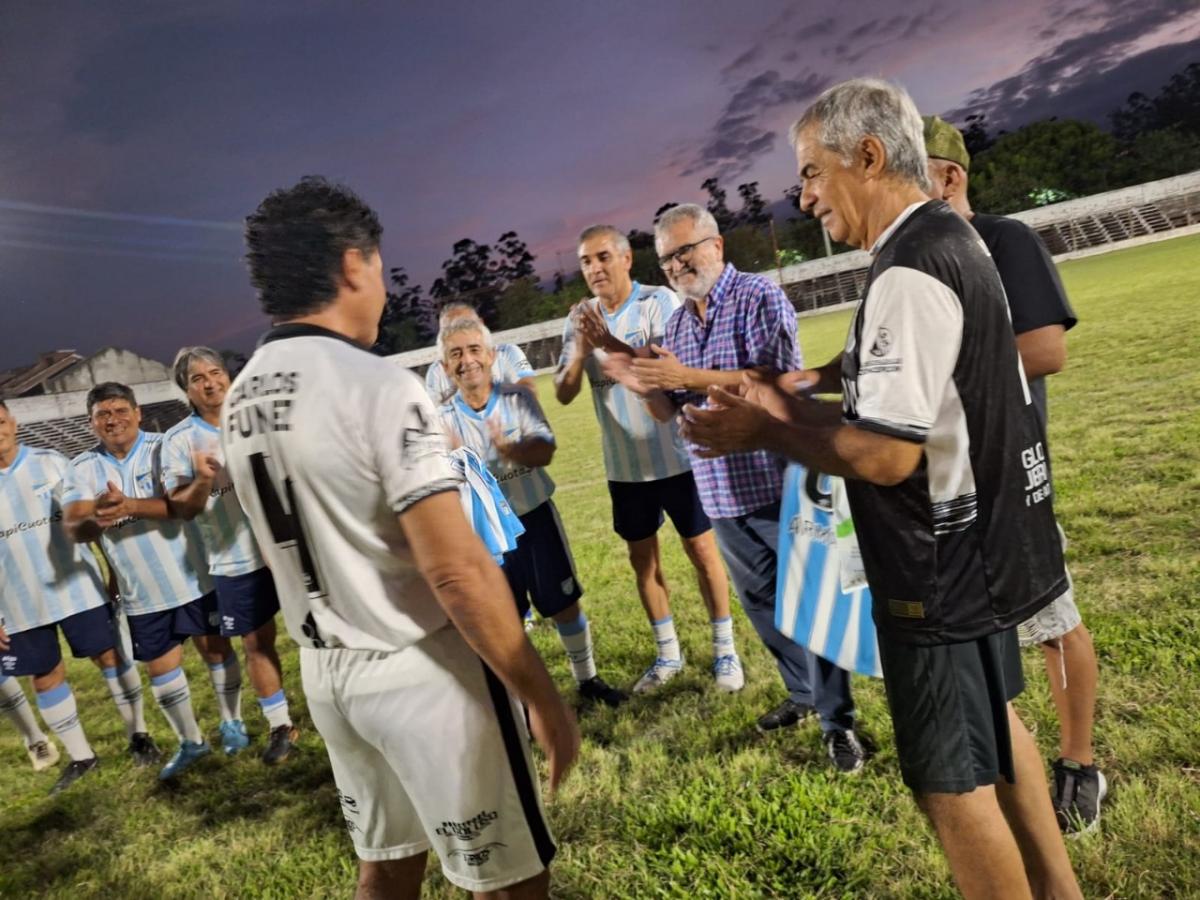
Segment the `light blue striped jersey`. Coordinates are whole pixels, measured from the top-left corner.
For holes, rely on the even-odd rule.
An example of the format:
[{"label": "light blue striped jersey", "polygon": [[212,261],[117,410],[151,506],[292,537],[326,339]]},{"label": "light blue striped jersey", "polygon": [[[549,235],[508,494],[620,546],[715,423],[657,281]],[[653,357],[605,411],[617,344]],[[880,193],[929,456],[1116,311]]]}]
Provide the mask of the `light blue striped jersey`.
[{"label": "light blue striped jersey", "polygon": [[785,636],[848,671],[875,677],[882,677],[875,628],[871,613],[872,599],[866,580],[843,479],[811,471],[795,462],[785,472],[780,516],[776,610],[776,626]]},{"label": "light blue striped jersey", "polygon": [[162,453],[163,484],[168,493],[195,480],[194,453],[214,454],[221,462],[221,469],[215,480],[204,510],[193,520],[199,529],[206,555],[210,574],[231,577],[246,574],[263,568],[265,564],[227,472],[220,446],[220,431],[195,413],[165,432]]},{"label": "light blue striped jersey", "polygon": [[[605,468],[609,481],[642,482],[664,479],[690,471],[691,465],[675,419],[667,423],[657,421],[636,394],[605,375],[601,368],[604,352],[595,349],[584,365],[601,434]],[[610,314],[598,300],[590,300],[603,315],[609,330],[617,339],[635,348],[662,343],[666,322],[681,303],[673,292],[663,287],[641,285],[634,281],[632,293],[615,312]],[[563,345],[558,367],[561,372],[574,358],[576,333],[574,317],[568,317],[564,328]]]},{"label": "light blue striped jersey", "polygon": [[[114,568],[125,611],[128,615],[139,615],[176,608],[209,592],[211,588],[200,535],[194,525],[177,520],[155,520],[130,517],[102,531],[101,544]],[[124,459],[118,460],[99,446],[74,458],[67,475],[62,504],[92,500],[105,491],[109,480],[118,485],[127,497],[143,499],[163,496],[161,457],[162,434],[140,432],[136,442]]]},{"label": "light blue striped jersey", "polygon": [[[492,380],[496,382],[510,384],[535,374],[522,350],[516,344],[498,344],[495,348],[495,357],[492,367]],[[449,402],[456,389],[445,369],[441,360],[433,362],[428,368],[425,377],[426,388],[436,406]]]},{"label": "light blue striped jersey", "polygon": [[488,468],[499,483],[506,499],[520,517],[550,499],[555,485],[544,468],[520,466],[500,460],[492,442],[488,421],[493,420],[498,424],[507,440],[515,442],[536,436],[554,443],[554,435],[536,399],[523,387],[493,383],[491,395],[485,407],[479,411],[471,409],[458,392],[439,412],[449,432],[456,435],[460,444],[471,449],[487,463]]},{"label": "light blue striped jersey", "polygon": [[51,624],[108,602],[96,559],[87,547],[70,540],[63,527],[63,479],[71,463],[62,453],[20,445],[12,466],[0,470],[0,615],[9,634]]},{"label": "light blue striped jersey", "polygon": [[518,537],[526,531],[520,520],[505,498],[499,484],[478,455],[468,447],[460,447],[450,452],[450,460],[455,470],[463,479],[459,492],[464,513],[475,531],[498,564],[502,562],[503,555],[516,548]]}]

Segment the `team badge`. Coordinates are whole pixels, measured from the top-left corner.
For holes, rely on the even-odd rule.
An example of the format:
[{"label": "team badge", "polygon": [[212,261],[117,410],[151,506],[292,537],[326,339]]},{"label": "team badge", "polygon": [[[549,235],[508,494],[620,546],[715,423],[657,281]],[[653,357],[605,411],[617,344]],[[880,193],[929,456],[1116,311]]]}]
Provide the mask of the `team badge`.
[{"label": "team badge", "polygon": [[887,328],[881,326],[878,330],[875,341],[870,349],[870,353],[876,357],[881,357],[885,356],[892,346],[892,336]]}]

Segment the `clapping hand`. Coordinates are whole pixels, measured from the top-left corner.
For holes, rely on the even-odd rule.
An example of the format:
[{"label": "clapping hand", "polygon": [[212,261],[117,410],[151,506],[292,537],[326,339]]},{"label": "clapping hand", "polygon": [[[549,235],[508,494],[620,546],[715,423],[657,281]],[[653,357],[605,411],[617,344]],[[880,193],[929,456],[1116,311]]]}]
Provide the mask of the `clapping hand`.
[{"label": "clapping hand", "polygon": [[131,501],[123,492],[120,487],[110,480],[107,484],[106,489],[97,496],[95,503],[95,520],[101,528],[108,528],[120,521],[133,515]]},{"label": "clapping hand", "polygon": [[685,388],[687,368],[681,364],[674,353],[656,344],[650,344],[649,348],[653,356],[645,358],[639,356],[632,359],[631,366],[633,374],[646,391],[655,390],[673,390]]},{"label": "clapping hand", "polygon": [[722,388],[714,386],[708,389],[708,407],[703,408],[690,404],[684,405],[681,420],[681,432],[685,438],[696,446],[701,457],[714,458],[732,453],[763,449],[774,416],[762,406]]}]

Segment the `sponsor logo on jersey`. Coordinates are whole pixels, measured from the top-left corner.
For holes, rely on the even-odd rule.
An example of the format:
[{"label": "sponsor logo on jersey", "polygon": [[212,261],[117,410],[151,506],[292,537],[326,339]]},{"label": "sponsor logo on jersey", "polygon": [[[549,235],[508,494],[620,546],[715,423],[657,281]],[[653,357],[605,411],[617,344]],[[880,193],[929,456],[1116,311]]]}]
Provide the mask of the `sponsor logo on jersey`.
[{"label": "sponsor logo on jersey", "polygon": [[1031,506],[1044,500],[1050,496],[1051,492],[1048,465],[1043,444],[1039,441],[1033,446],[1022,450],[1021,457],[1027,480],[1024,488],[1026,495],[1025,501],[1027,506]]},{"label": "sponsor logo on jersey", "polygon": [[451,837],[464,841],[470,841],[479,837],[485,829],[498,819],[499,815],[498,811],[488,811],[484,810],[475,816],[465,821],[443,821],[436,830],[437,835],[445,837]]},{"label": "sponsor logo on jersey", "polygon": [[0,539],[8,539],[14,535],[28,531],[34,530],[45,525],[58,522],[62,519],[63,514],[61,510],[55,510],[52,515],[28,522],[21,522],[0,531]]},{"label": "sponsor logo on jersey", "polygon": [[493,842],[477,848],[471,848],[457,849],[450,851],[449,856],[461,856],[468,866],[477,867],[482,865],[488,861],[494,849],[499,848],[507,848],[506,844],[499,842]]}]

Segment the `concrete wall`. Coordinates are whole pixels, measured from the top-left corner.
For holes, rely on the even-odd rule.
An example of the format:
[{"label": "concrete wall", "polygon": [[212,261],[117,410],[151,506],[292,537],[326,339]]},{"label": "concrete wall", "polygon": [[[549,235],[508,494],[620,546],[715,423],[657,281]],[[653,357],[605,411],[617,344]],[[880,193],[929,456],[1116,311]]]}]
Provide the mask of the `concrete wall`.
[{"label": "concrete wall", "polygon": [[92,355],[63,374],[47,380],[44,385],[48,395],[88,390],[95,384],[112,381],[130,385],[170,380],[170,369],[161,362],[143,357],[130,351],[113,348],[105,348]]},{"label": "concrete wall", "polygon": [[[76,391],[22,398],[9,399],[4,401],[20,424],[30,424],[87,415],[86,402],[87,390]],[[187,403],[186,395],[177,388],[172,380],[130,385],[140,406],[175,400]]]}]

